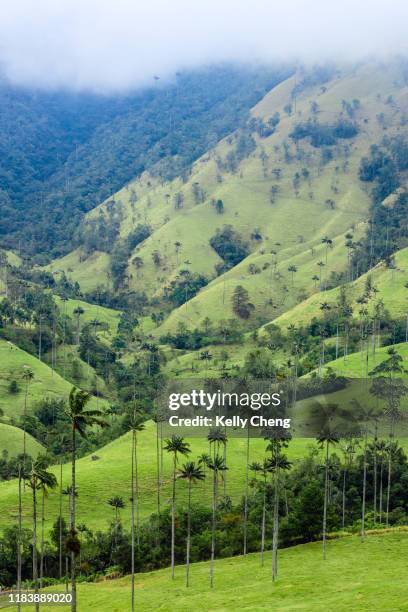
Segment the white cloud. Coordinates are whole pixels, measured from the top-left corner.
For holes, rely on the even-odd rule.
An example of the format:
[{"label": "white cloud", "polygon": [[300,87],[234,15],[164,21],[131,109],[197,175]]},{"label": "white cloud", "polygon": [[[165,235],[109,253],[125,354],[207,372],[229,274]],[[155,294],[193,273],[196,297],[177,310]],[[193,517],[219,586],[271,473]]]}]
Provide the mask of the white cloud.
[{"label": "white cloud", "polygon": [[408,21],[408,3],[404,0],[236,0],[38,0],[1,0],[0,5],[0,61],[7,76],[15,82],[45,86],[80,89],[111,90],[127,88],[151,82],[153,75],[168,76],[180,68],[226,60],[288,60],[296,57],[302,60],[337,59],[352,59],[374,54],[379,55],[406,52],[406,28]]}]

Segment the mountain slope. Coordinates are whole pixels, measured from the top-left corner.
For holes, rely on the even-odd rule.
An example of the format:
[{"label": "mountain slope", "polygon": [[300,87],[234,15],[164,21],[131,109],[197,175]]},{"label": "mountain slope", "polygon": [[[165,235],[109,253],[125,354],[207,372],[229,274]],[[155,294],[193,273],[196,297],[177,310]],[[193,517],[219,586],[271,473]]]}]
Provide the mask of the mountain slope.
[{"label": "mountain slope", "polygon": [[[128,253],[119,286],[162,299],[163,290],[184,269],[205,275],[210,282],[191,300],[177,308],[157,331],[156,336],[176,329],[180,322],[191,328],[199,326],[208,315],[215,323],[235,316],[231,307],[231,296],[238,283],[246,288],[255,309],[245,326],[253,328],[275,318],[302,301],[315,290],[314,276],[321,275],[323,286],[333,273],[347,269],[347,249],[344,243],[344,233],[351,232],[356,240],[365,232],[370,199],[365,185],[357,178],[361,158],[367,154],[371,145],[380,141],[384,134],[398,133],[407,105],[407,90],[402,71],[397,63],[386,67],[372,63],[329,72],[324,76],[311,78],[307,73],[287,80],[273,89],[252,111],[252,122],[223,140],[195,163],[188,180],[160,181],[146,173],[87,216],[88,223],[109,225],[112,219],[119,219],[121,245],[139,223],[151,226],[152,234]],[[64,269],[70,277],[81,282],[86,289],[112,282],[112,261],[118,254],[114,252],[96,251],[90,253],[85,241],[78,250],[50,265],[51,270]],[[215,277],[215,266],[224,263],[209,242],[224,225],[231,225],[246,244],[249,255],[225,273]],[[317,134],[303,138],[300,131],[310,124],[317,125],[324,138],[316,143]],[[327,140],[327,133],[334,129],[343,136]],[[326,237],[333,241],[329,250],[321,241]],[[223,205],[222,213],[214,204],[221,200]],[[296,266],[297,272],[287,272],[290,266]]]},{"label": "mountain slope", "polygon": [[[35,376],[29,386],[27,412],[31,411],[33,403],[47,396],[67,398],[72,387],[73,386],[47,365],[10,342],[0,339],[0,406],[3,410],[6,418],[10,419],[21,416],[24,410],[25,393],[24,368],[30,368]],[[102,399],[92,398],[89,405],[95,408],[97,404],[101,407],[106,405],[106,401]],[[9,386],[14,379],[18,385],[18,393],[11,393]]]}]

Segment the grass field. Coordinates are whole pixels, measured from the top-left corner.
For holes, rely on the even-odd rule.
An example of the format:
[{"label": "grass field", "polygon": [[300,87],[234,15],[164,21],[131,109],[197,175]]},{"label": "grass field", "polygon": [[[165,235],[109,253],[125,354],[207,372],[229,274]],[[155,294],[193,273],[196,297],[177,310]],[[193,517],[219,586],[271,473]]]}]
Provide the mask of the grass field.
[{"label": "grass field", "polygon": [[[77,483],[78,489],[77,512],[78,522],[83,522],[92,529],[106,527],[112,515],[106,501],[113,495],[121,495],[127,504],[121,514],[125,522],[130,520],[130,505],[128,501],[130,493],[130,464],[131,438],[129,434],[125,435],[93,453],[99,458],[93,461],[91,456],[82,457],[77,463]],[[144,518],[156,510],[156,426],[148,421],[146,430],[139,434],[138,450],[140,479],[140,511]],[[229,467],[227,478],[227,492],[235,502],[241,499],[243,489],[246,442],[244,438],[234,438],[229,441],[227,459]],[[17,509],[17,490],[15,481],[0,482],[0,514],[4,525],[10,524],[15,520]],[[164,452],[164,474],[162,492],[162,506],[168,505],[171,495],[171,478],[172,470],[171,457]],[[313,444],[312,440],[295,439],[291,443],[288,454],[293,460],[302,457]],[[50,528],[58,513],[58,494],[51,491],[46,501],[47,529]],[[208,503],[211,495],[210,484],[205,482],[194,488],[193,499]],[[198,438],[191,438],[191,458],[194,459],[203,452],[208,452],[208,441]],[[265,442],[257,438],[250,441],[251,461],[260,459],[264,456]],[[63,465],[63,487],[70,483],[70,464]],[[27,521],[31,515],[31,501],[28,494],[24,504],[24,516]],[[186,488],[183,482],[177,484],[179,501],[186,500]],[[64,511],[68,517],[68,500],[64,500]],[[55,474],[59,476],[59,468],[55,467]]]},{"label": "grass field", "polygon": [[[25,367],[31,368],[35,376],[29,386],[28,399],[28,413],[35,402],[47,396],[68,398],[72,385],[62,378],[57,372],[53,372],[51,368],[43,362],[40,362],[37,358],[5,340],[0,340],[0,406],[3,410],[6,418],[17,417],[24,413],[25,383],[23,376]],[[18,393],[9,393],[9,386],[12,379],[17,381],[19,389]],[[92,398],[90,405],[96,407],[97,398]],[[106,405],[105,400],[99,400],[99,405]]]},{"label": "grass field", "polygon": [[[164,612],[217,611],[245,610],[259,612],[264,610],[318,612],[330,610],[337,612],[402,612],[408,609],[408,584],[406,578],[406,560],[408,553],[408,534],[404,529],[368,536],[363,543],[357,535],[329,541],[326,562],[322,558],[321,544],[316,542],[279,551],[279,573],[277,583],[271,583],[270,553],[266,554],[265,565],[261,567],[259,554],[217,560],[215,566],[215,586],[211,590],[209,586],[209,562],[192,564],[190,572],[191,586],[187,589],[184,585],[184,567],[176,567],[176,579],[172,581],[169,569],[136,575],[136,609],[142,612],[160,611]],[[78,585],[78,612],[121,612],[130,609],[130,577],[125,577],[121,579]]]},{"label": "grass field", "polygon": [[[19,428],[4,423],[0,423],[0,456],[3,451],[7,451],[9,458],[22,453],[23,449],[23,431]],[[36,457],[39,453],[44,452],[42,445],[34,439],[28,432],[26,435],[26,443],[27,453],[32,457]]]}]

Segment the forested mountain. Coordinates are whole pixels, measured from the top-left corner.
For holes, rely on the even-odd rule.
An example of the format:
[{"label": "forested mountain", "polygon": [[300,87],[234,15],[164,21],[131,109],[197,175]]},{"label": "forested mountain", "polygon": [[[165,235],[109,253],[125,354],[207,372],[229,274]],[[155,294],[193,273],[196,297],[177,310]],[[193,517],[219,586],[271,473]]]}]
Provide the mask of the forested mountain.
[{"label": "forested mountain", "polygon": [[163,83],[156,76],[154,86],[144,90],[113,96],[82,93],[34,91],[13,87],[3,81],[0,85],[0,239],[3,245],[27,254],[41,254],[43,259],[66,252],[72,248],[73,233],[83,215],[146,169],[163,179],[170,179],[181,173],[206,150],[245,119],[249,109],[272,87],[288,74],[288,69],[256,67],[251,69],[227,66],[178,73],[171,81]]}]

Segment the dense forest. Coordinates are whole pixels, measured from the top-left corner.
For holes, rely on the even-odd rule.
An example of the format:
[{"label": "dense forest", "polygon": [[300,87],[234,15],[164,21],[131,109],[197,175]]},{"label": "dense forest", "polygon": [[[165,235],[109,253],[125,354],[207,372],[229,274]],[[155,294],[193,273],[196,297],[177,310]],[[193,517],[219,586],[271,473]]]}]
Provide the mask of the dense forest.
[{"label": "dense forest", "polygon": [[162,82],[155,76],[155,85],[144,90],[113,96],[82,93],[35,91],[16,88],[3,81],[0,85],[0,150],[2,162],[0,177],[0,237],[2,245],[30,255],[41,254],[42,260],[68,252],[73,246],[72,238],[79,221],[84,214],[145,170],[167,180],[187,170],[190,164],[215,143],[246,119],[249,109],[272,87],[289,74],[289,69],[258,67],[251,69],[227,66],[177,73],[171,81]]}]

